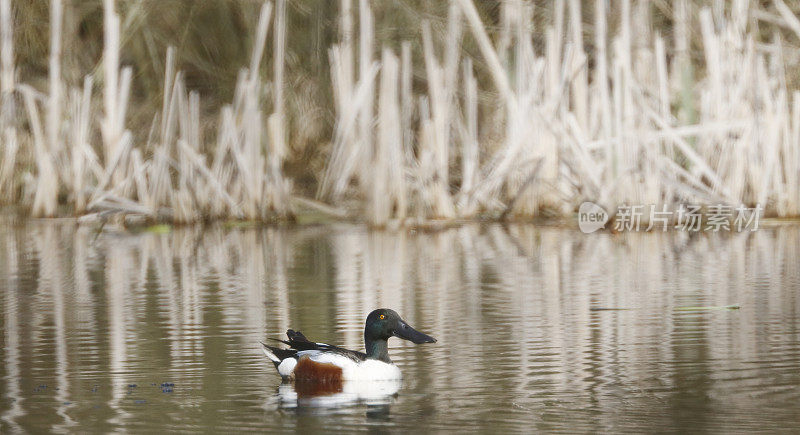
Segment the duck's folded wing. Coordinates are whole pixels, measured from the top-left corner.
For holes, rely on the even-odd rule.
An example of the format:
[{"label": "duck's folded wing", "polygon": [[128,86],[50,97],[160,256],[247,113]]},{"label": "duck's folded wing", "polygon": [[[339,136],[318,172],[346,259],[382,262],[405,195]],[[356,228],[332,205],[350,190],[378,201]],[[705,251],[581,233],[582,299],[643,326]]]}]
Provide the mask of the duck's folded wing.
[{"label": "duck's folded wing", "polygon": [[356,361],[362,361],[366,359],[366,354],[359,352],[324,343],[314,342],[307,339],[300,331],[296,331],[289,329],[287,333],[288,340],[275,340],[283,343],[298,351],[303,351],[316,350],[326,352],[330,352],[343,355]]}]

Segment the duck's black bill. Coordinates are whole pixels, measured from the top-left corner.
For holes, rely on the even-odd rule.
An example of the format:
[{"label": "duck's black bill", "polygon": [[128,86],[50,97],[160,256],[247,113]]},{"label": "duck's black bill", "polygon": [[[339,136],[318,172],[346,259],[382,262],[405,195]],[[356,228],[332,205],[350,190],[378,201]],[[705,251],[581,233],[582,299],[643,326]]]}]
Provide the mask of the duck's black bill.
[{"label": "duck's black bill", "polygon": [[406,322],[401,320],[398,325],[394,332],[395,336],[403,339],[408,340],[416,344],[427,343],[433,343],[437,340],[428,335],[418,331],[411,327]]}]

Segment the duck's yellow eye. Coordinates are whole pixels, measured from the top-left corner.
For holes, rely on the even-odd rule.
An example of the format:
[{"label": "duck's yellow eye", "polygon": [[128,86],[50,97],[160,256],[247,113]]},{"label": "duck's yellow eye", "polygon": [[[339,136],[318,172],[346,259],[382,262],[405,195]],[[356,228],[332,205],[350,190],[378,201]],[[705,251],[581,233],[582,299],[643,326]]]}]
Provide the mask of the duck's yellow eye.
[{"label": "duck's yellow eye", "polygon": [[379,316],[381,320],[385,319],[385,315],[382,314]]}]

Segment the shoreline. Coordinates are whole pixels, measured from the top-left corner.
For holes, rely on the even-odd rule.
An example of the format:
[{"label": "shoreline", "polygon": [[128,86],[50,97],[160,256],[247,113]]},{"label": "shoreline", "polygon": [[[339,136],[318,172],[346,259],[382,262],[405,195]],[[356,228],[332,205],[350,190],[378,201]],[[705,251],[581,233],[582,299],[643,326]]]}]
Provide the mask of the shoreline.
[{"label": "shoreline", "polygon": [[[13,206],[5,206],[0,209],[0,224],[9,224],[13,226],[25,225],[31,223],[50,223],[73,224],[80,227],[114,228],[130,232],[150,232],[161,233],[183,228],[223,227],[228,230],[248,228],[264,229],[269,228],[295,228],[340,225],[363,226],[370,231],[407,232],[436,232],[471,225],[529,225],[545,228],[555,228],[580,231],[578,224],[578,214],[551,218],[538,217],[530,218],[519,217],[487,218],[433,219],[394,221],[382,226],[372,225],[363,218],[347,217],[333,218],[327,215],[311,213],[298,213],[293,218],[268,221],[220,219],[185,223],[156,222],[139,219],[129,220],[112,218],[104,220],[94,214],[78,216],[35,217],[12,212]],[[617,231],[613,229],[613,222],[608,222],[603,228],[584,235],[599,234],[607,234],[611,235],[630,234],[693,233],[697,234],[714,233],[735,233],[753,232],[748,229],[711,231],[687,231],[676,228],[673,221],[665,232],[659,225],[649,231],[645,230],[647,223],[643,221],[641,230],[631,230]],[[761,217],[758,222],[758,229],[800,225],[800,217]]]}]

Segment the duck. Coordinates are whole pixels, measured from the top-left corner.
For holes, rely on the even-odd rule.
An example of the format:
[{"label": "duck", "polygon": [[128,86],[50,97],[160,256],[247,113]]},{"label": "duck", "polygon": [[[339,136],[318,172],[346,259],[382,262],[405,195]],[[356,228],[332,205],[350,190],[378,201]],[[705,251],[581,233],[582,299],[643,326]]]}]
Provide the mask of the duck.
[{"label": "duck", "polygon": [[390,359],[388,351],[388,339],[393,336],[410,341],[416,344],[435,343],[436,339],[413,328],[394,311],[385,307],[372,311],[366,318],[364,332],[365,352],[351,350],[329,344],[309,341],[301,332],[290,329],[286,333],[289,340],[270,339],[288,345],[289,349],[272,346],[262,342],[263,352],[272,363],[284,382],[291,381],[298,383],[315,383],[341,385],[342,381],[393,381],[401,379],[401,371]]}]

